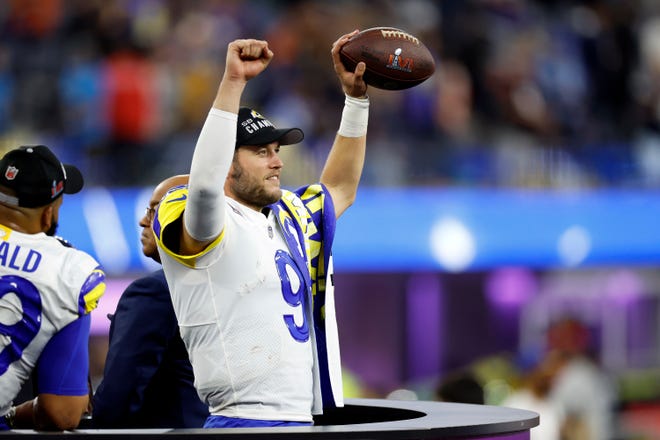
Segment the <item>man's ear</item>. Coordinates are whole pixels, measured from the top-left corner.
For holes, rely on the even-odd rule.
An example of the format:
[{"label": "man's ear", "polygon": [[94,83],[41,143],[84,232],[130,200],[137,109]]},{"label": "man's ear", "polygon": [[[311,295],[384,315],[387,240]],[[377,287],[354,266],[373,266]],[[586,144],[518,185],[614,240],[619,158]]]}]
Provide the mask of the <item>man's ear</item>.
[{"label": "man's ear", "polygon": [[42,211],[40,219],[41,229],[43,232],[47,231],[51,228],[53,221],[53,216],[54,210],[53,203],[45,207]]}]

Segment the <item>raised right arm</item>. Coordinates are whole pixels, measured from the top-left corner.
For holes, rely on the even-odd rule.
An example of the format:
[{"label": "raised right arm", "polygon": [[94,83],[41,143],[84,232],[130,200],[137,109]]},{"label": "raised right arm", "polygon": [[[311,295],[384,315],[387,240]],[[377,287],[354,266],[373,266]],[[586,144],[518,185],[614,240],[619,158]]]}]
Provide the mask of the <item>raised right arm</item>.
[{"label": "raised right arm", "polygon": [[235,145],[237,116],[243,91],[248,81],[259,74],[267,67],[273,56],[266,41],[249,39],[232,41],[228,46],[224,75],[221,81],[211,110],[203,127],[194,151],[190,174],[188,198],[183,216],[183,226],[181,232],[179,253],[183,255],[193,255],[202,251],[223,232],[225,211],[224,185],[233,157]]}]

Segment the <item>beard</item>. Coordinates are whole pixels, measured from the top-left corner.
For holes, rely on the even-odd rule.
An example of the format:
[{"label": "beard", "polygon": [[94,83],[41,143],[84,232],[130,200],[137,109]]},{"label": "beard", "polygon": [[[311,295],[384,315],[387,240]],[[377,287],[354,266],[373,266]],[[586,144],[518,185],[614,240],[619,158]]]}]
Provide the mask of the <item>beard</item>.
[{"label": "beard", "polygon": [[58,223],[57,221],[53,219],[53,220],[50,227],[46,232],[45,230],[45,234],[49,236],[55,236],[58,227]]},{"label": "beard", "polygon": [[233,161],[233,170],[231,174],[230,188],[235,197],[246,204],[260,208],[270,205],[280,200],[282,193],[281,188],[273,189],[268,189],[265,184],[264,180],[244,172],[244,171],[237,161]]}]

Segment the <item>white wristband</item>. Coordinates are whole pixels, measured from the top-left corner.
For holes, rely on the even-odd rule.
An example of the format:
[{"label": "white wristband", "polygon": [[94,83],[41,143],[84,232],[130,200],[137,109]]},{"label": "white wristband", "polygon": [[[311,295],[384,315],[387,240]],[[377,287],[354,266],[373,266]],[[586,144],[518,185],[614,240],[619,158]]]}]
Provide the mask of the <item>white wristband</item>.
[{"label": "white wristband", "polygon": [[367,133],[369,106],[369,98],[356,98],[346,95],[342,116],[338,132],[339,135],[346,137],[361,137],[366,135]]}]

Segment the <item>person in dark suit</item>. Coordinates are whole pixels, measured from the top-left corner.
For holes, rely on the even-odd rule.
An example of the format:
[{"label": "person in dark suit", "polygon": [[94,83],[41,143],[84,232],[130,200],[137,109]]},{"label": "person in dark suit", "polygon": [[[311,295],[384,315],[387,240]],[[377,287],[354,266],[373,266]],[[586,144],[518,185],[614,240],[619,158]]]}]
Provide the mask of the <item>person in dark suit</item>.
[{"label": "person in dark suit", "polygon": [[[177,322],[163,270],[158,270],[131,283],[120,297],[115,314],[110,317],[109,349],[106,360],[103,379],[96,391],[93,401],[92,425],[97,428],[193,428],[202,427],[208,415],[208,408],[199,398],[193,384],[193,373],[186,349],[180,336]],[[143,228],[141,238],[144,255],[160,262],[156,245],[151,228],[154,209],[168,189],[187,184],[188,175],[178,175],[164,180],[154,190],[145,214],[139,224]]]}]

